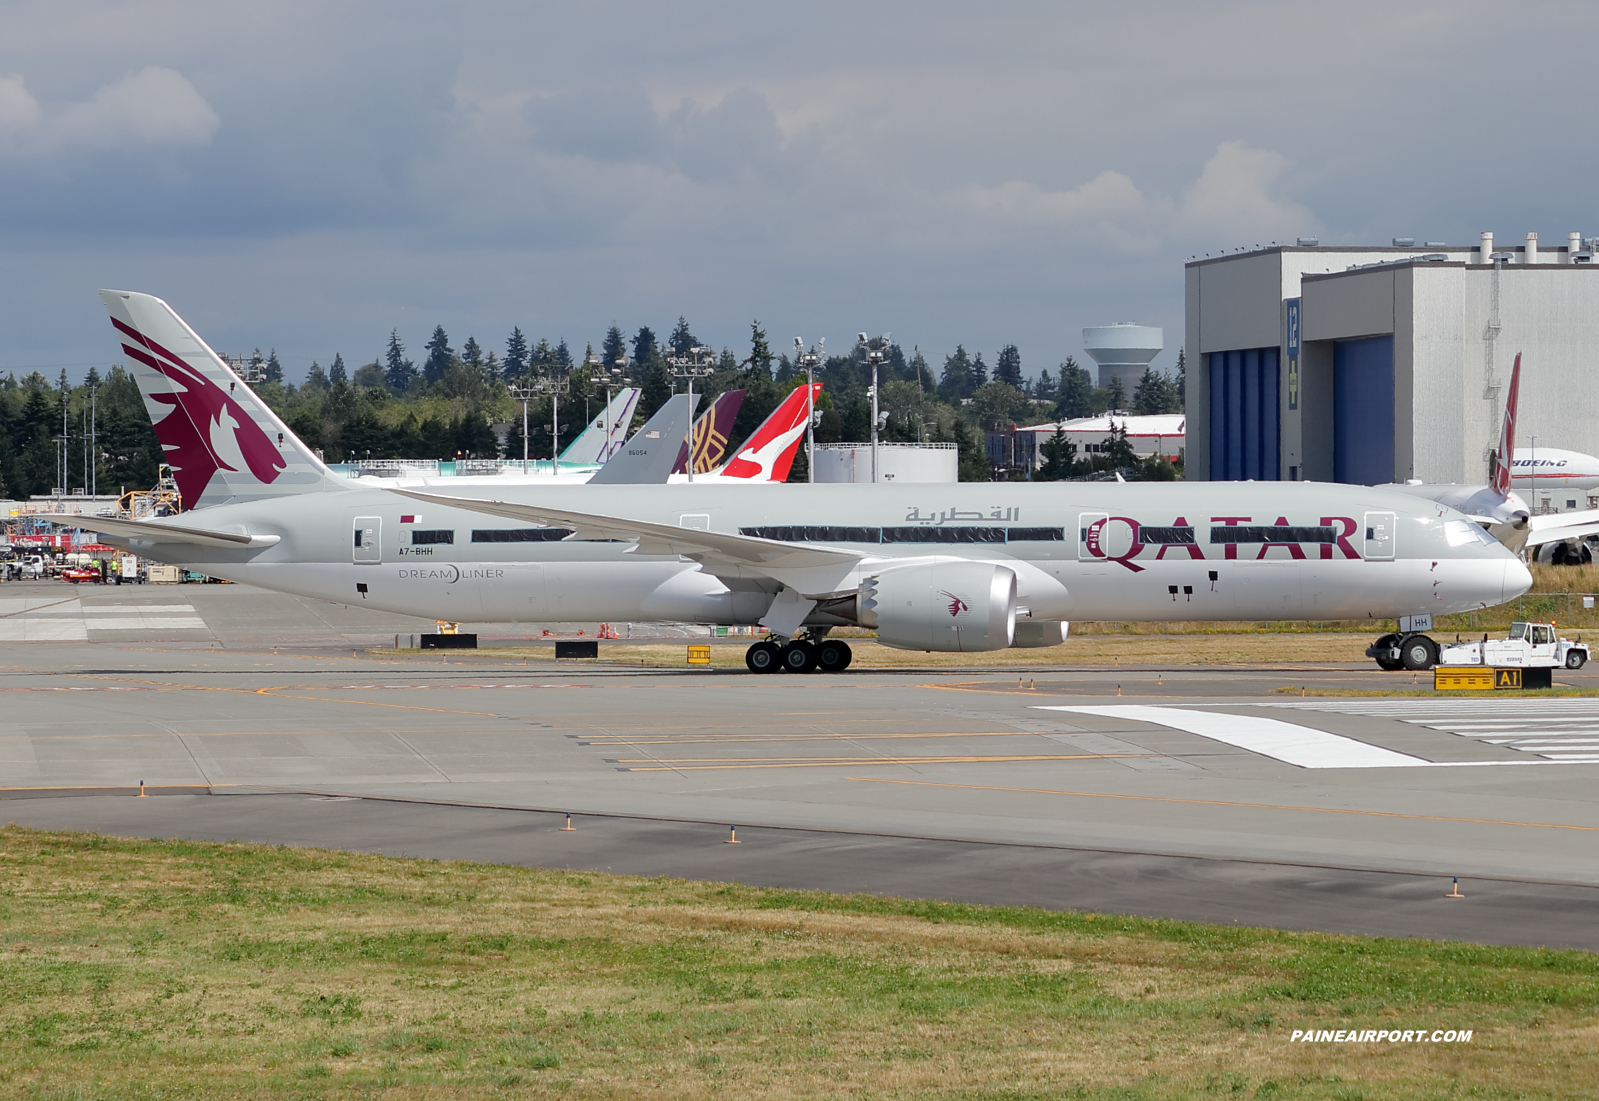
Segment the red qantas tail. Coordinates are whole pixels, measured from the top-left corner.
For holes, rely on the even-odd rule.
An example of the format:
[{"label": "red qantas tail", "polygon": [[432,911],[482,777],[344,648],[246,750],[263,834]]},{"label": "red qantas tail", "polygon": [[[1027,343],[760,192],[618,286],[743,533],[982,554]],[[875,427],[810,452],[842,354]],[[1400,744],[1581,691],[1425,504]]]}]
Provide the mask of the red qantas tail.
[{"label": "red qantas tail", "polygon": [[1491,488],[1502,496],[1507,496],[1511,490],[1512,465],[1514,461],[1515,432],[1518,404],[1521,356],[1519,352],[1515,359],[1508,393],[1500,443],[1495,459],[1491,482]]},{"label": "red qantas tail", "polygon": [[795,388],[790,394],[756,430],[735,456],[719,473],[726,477],[778,482],[786,481],[815,402],[822,389],[822,384],[815,383],[808,387],[803,384]]}]

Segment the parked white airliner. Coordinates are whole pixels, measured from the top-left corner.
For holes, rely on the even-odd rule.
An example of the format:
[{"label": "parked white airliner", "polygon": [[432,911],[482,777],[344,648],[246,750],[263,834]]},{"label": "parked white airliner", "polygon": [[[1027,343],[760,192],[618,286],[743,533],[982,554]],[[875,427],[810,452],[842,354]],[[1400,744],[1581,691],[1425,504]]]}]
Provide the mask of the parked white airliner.
[{"label": "parked white airliner", "polygon": [[976,483],[945,485],[626,486],[463,487],[456,494],[359,486],[332,474],[163,301],[141,293],[101,293],[191,512],[154,521],[95,521],[97,530],[149,557],[280,591],[441,620],[510,621],[655,621],[766,625],[772,637],[749,648],[752,671],[840,669],[850,663],[849,647],[825,636],[833,625],[865,625],[890,647],[938,651],[975,651],[1059,643],[1068,619],[1374,619],[1480,609],[1517,596],[1531,585],[1526,567],[1477,525],[1448,507],[1380,488],[1302,483]]}]

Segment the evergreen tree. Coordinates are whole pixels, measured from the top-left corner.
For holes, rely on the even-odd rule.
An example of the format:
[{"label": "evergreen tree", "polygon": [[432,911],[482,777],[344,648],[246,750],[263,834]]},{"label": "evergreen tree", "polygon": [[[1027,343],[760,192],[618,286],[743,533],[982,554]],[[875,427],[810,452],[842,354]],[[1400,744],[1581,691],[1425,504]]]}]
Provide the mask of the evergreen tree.
[{"label": "evergreen tree", "polygon": [[913,355],[908,365],[909,377],[919,385],[924,391],[936,389],[936,381],[933,376],[931,370],[924,357],[917,346],[913,348]]},{"label": "evergreen tree", "polygon": [[690,349],[700,343],[690,330],[685,318],[681,314],[670,336],[667,343],[673,355],[679,357],[686,357]]},{"label": "evergreen tree", "polygon": [[946,357],[943,372],[938,384],[938,393],[945,400],[953,404],[959,404],[960,400],[971,395],[975,388],[971,366],[971,361],[963,346],[958,344],[955,352]]},{"label": "evergreen tree", "polygon": [[[405,393],[417,376],[415,365],[411,360],[405,358],[404,347],[399,338],[396,329],[392,329],[385,359],[385,385],[396,394]],[[342,357],[336,357],[335,368],[343,370]],[[337,381],[330,371],[330,379]]]},{"label": "evergreen tree", "polygon": [[1177,411],[1186,411],[1186,364],[1185,349],[1180,347],[1177,360],[1176,371],[1176,398],[1180,407]]},{"label": "evergreen tree", "polygon": [[555,366],[555,353],[546,339],[541,339],[529,354],[529,370],[537,375],[551,372]]},{"label": "evergreen tree", "polygon": [[335,358],[328,372],[328,380],[330,385],[336,383],[348,383],[347,369],[341,354],[336,352]]},{"label": "evergreen tree", "polygon": [[646,369],[657,351],[657,344],[655,335],[649,327],[645,326],[639,329],[632,340],[632,353],[634,361],[639,364],[641,369]]},{"label": "evergreen tree", "polygon": [[1017,345],[1007,343],[1001,351],[994,369],[994,381],[1008,383],[1019,388],[1023,386],[1021,361]]},{"label": "evergreen tree", "polygon": [[1057,481],[1072,477],[1076,449],[1076,445],[1066,439],[1063,429],[1058,426],[1055,433],[1041,446],[1042,462],[1033,477],[1038,481]]},{"label": "evergreen tree", "polygon": [[271,383],[283,383],[283,370],[274,348],[272,348],[266,362],[264,372],[264,381]]},{"label": "evergreen tree", "polygon": [[898,344],[891,344],[888,351],[886,365],[890,372],[889,378],[905,380],[909,375],[909,366],[902,349]]},{"label": "evergreen tree", "polygon": [[988,369],[981,352],[978,352],[971,362],[972,391],[974,392],[989,382]]},{"label": "evergreen tree", "polygon": [[751,370],[767,378],[771,378],[771,367],[774,357],[769,346],[767,336],[757,319],[751,323],[751,355],[746,362]]},{"label": "evergreen tree", "polygon": [[562,338],[554,350],[553,361],[557,368],[564,374],[569,373],[573,365],[572,357],[566,341]]},{"label": "evergreen tree", "polygon": [[624,354],[625,346],[623,335],[618,326],[613,323],[609,328],[602,343],[602,358],[608,372]]},{"label": "evergreen tree", "polygon": [[1114,376],[1108,389],[1109,395],[1109,410],[1119,412],[1124,410],[1127,403],[1125,389],[1120,376]]},{"label": "evergreen tree", "polygon": [[1102,469],[1113,470],[1122,470],[1135,469],[1139,463],[1138,456],[1128,438],[1125,421],[1119,424],[1112,420],[1110,427],[1109,437],[1103,446],[1099,458]]},{"label": "evergreen tree", "polygon": [[1036,400],[1048,402],[1054,402],[1058,396],[1055,381],[1046,367],[1040,371],[1039,377],[1031,387],[1031,395]]},{"label": "evergreen tree", "polygon": [[1163,414],[1177,411],[1175,391],[1167,377],[1147,366],[1132,397],[1133,411],[1141,415]]},{"label": "evergreen tree", "polygon": [[509,381],[519,380],[526,372],[528,364],[528,342],[519,327],[515,327],[506,344],[506,355],[503,362],[503,375]]},{"label": "evergreen tree", "polygon": [[314,360],[308,372],[304,388],[325,391],[329,384],[329,378],[327,374],[318,362]]},{"label": "evergreen tree", "polygon": [[438,383],[449,369],[455,356],[454,350],[450,347],[447,335],[441,324],[437,325],[431,338],[425,346],[428,352],[428,356],[423,365],[423,377],[429,386]]},{"label": "evergreen tree", "polygon": [[1054,413],[1055,419],[1062,420],[1086,417],[1092,415],[1092,386],[1088,371],[1077,364],[1073,357],[1069,356],[1059,367],[1058,397]]},{"label": "evergreen tree", "polygon": [[464,346],[461,355],[462,363],[475,370],[481,370],[483,363],[483,352],[473,336],[469,336],[468,340]]}]

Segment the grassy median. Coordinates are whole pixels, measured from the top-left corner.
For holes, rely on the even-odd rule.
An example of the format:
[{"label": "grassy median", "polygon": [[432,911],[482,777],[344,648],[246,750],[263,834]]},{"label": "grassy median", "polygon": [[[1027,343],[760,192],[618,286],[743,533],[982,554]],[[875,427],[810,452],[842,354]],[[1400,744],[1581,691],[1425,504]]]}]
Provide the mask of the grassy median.
[{"label": "grassy median", "polygon": [[[127,840],[7,827],[0,835],[0,1095],[40,1099],[367,1097],[929,1098],[1589,1098],[1599,1075],[1599,958],[1586,953],[1312,935],[1034,910],[979,907],[239,845]],[[1473,1030],[1470,1043],[1290,1044],[1294,1028]]]}]

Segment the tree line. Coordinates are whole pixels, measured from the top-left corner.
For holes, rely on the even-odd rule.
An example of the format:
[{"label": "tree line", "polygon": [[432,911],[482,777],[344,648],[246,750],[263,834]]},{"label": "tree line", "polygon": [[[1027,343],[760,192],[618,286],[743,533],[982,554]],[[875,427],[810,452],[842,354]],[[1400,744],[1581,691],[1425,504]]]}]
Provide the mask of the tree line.
[{"label": "tree line", "polygon": [[[255,391],[304,441],[331,462],[402,458],[518,458],[523,454],[522,409],[506,387],[538,378],[561,386],[559,435],[552,438],[549,396],[538,395],[528,403],[528,453],[542,459],[565,447],[601,410],[617,384],[642,388],[635,429],[682,386],[668,361],[704,344],[681,316],[663,340],[647,325],[627,336],[615,323],[578,357],[565,340],[531,339],[515,326],[500,348],[486,348],[470,335],[458,350],[441,324],[414,357],[395,329],[380,355],[352,369],[337,352],[326,367],[314,360],[302,385],[287,382],[276,350],[254,356]],[[955,442],[962,481],[985,481],[994,476],[983,446],[984,431],[1096,415],[1115,408],[1138,413],[1181,412],[1184,393],[1184,359],[1180,352],[1176,377],[1149,370],[1130,398],[1118,386],[1094,388],[1089,372],[1072,357],[1029,378],[1016,344],[1002,346],[993,363],[960,345],[935,368],[917,348],[879,341],[881,439],[891,442]],[[55,387],[38,372],[0,380],[0,492],[13,496],[50,492],[54,484],[64,408],[73,485],[80,484],[89,443],[80,423],[85,407],[96,402],[99,422],[95,462],[101,488],[152,486],[161,453],[136,387],[120,365],[103,377],[92,369],[82,386],[69,386],[64,372]],[[744,355],[723,345],[709,377],[695,381],[695,392],[711,399],[732,388],[747,391],[733,430],[735,447],[806,377],[796,355],[775,352],[759,320],[752,321]],[[867,344],[823,357],[814,375],[824,385],[814,437],[820,443],[866,441],[872,428]],[[1103,460],[1074,460],[1068,476],[1083,476]],[[799,454],[790,480],[806,479],[806,459]],[[610,368],[620,363],[623,377],[612,380]]]}]

